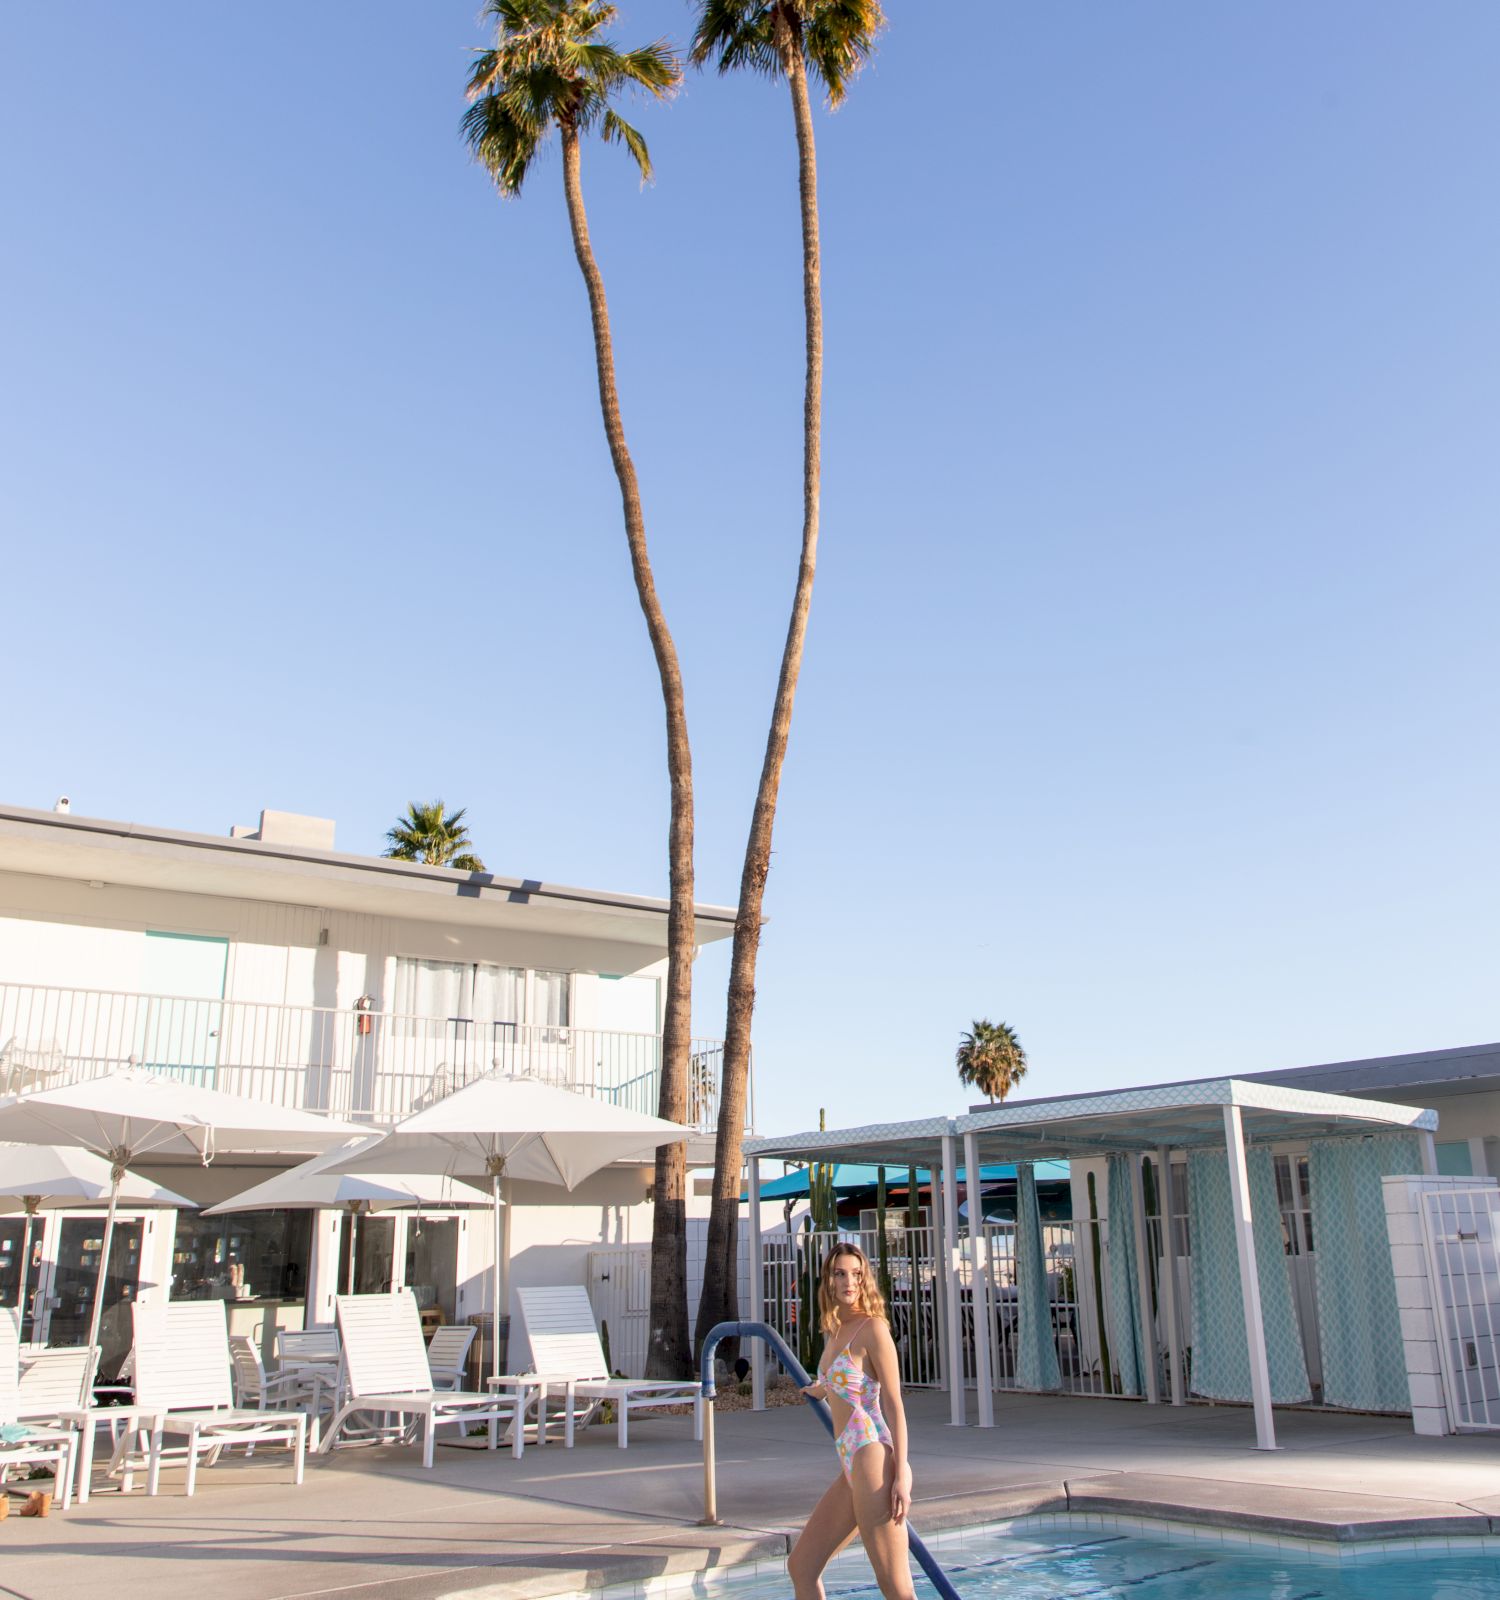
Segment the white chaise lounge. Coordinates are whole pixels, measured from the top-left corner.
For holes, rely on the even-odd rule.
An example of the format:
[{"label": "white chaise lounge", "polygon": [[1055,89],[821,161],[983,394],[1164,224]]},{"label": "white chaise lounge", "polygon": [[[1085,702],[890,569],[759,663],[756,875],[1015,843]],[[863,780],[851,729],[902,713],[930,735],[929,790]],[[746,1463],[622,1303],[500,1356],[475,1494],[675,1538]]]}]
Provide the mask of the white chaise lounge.
[{"label": "white chaise lounge", "polygon": [[[131,1409],[140,1424],[123,1434],[111,1464],[111,1473],[129,1470],[131,1441],[149,1429],[148,1494],[157,1493],[161,1465],[166,1456],[186,1457],[186,1495],[194,1494],[199,1456],[208,1455],[212,1464],[227,1444],[282,1443],[293,1451],[293,1483],[303,1482],[308,1420],[304,1412],[239,1409],[233,1403],[232,1370],[225,1304],[221,1301],[190,1301],[133,1307],[135,1404]],[[184,1444],[168,1446],[167,1441],[178,1439]]]},{"label": "white chaise lounge", "polygon": [[512,1455],[521,1456],[524,1442],[514,1397],[435,1389],[414,1296],[408,1291],[393,1294],[341,1295],[336,1299],[346,1385],[343,1401],[318,1448],[329,1451],[350,1419],[361,1413],[381,1413],[422,1419],[423,1427],[423,1465],[432,1468],[435,1430],[442,1425],[466,1428],[475,1422],[486,1422],[490,1449],[498,1445],[498,1422],[517,1423],[512,1430]]},{"label": "white chaise lounge", "polygon": [[628,1447],[628,1421],[630,1412],[688,1403],[693,1405],[695,1438],[702,1440],[702,1390],[699,1382],[624,1379],[612,1376],[608,1370],[587,1291],[581,1286],[522,1288],[517,1292],[536,1374],[574,1381],[574,1395],[592,1410],[607,1399],[615,1408],[619,1448]]}]

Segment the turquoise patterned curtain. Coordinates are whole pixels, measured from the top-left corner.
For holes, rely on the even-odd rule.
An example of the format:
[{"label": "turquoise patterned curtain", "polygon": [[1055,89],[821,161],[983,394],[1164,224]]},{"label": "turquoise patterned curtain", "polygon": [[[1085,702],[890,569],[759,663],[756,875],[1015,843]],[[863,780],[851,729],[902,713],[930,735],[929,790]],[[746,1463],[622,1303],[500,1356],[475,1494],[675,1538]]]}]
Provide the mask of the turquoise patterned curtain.
[{"label": "turquoise patterned curtain", "polygon": [[1309,1183],[1325,1404],[1359,1409],[1405,1411],[1411,1406],[1380,1179],[1385,1176],[1421,1172],[1420,1150],[1415,1136],[1404,1135],[1321,1140],[1310,1143]]},{"label": "turquoise patterned curtain", "polygon": [[[1249,1402],[1252,1394],[1227,1152],[1195,1149],[1188,1155],[1188,1202],[1192,1248],[1192,1392],[1208,1399]],[[1272,1400],[1284,1404],[1307,1402],[1311,1395],[1283,1235],[1271,1152],[1252,1148],[1247,1155],[1255,1253]]]},{"label": "turquoise patterned curtain", "polygon": [[1016,1382],[1022,1389],[1055,1390],[1062,1386],[1050,1309],[1049,1286],[1033,1163],[1018,1163],[1018,1201],[1016,1247],[1016,1268],[1018,1307],[1018,1332]]},{"label": "turquoise patterned curtain", "polygon": [[1111,1351],[1124,1395],[1140,1395],[1145,1389],[1141,1348],[1137,1261],[1129,1156],[1118,1152],[1107,1157],[1109,1234],[1107,1247],[1109,1330]]}]

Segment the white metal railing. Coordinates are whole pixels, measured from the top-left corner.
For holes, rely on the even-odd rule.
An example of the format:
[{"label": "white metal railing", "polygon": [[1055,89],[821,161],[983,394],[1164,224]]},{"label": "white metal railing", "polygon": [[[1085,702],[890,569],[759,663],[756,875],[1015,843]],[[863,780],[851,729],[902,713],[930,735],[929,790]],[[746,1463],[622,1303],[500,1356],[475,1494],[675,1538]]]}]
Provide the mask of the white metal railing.
[{"label": "white metal railing", "polygon": [[[934,1229],[888,1227],[886,1261],[890,1291],[887,1308],[904,1386],[934,1386],[942,1382],[942,1354],[939,1334]],[[873,1263],[880,1261],[877,1230],[769,1232],[762,1237],[764,1318],[801,1356],[815,1360],[821,1340],[802,1337],[809,1318],[816,1319],[816,1282],[825,1254],[840,1239],[856,1240]]]},{"label": "white metal railing", "polygon": [[[135,1063],[260,1101],[363,1120],[390,1121],[418,1110],[487,1072],[527,1073],[632,1110],[657,1113],[661,1060],[661,1035],[559,1026],[491,1023],[370,1011],[0,983],[0,1094],[71,1082]],[[688,1123],[707,1132],[716,1122],[723,1042],[699,1038],[692,1043]]]}]

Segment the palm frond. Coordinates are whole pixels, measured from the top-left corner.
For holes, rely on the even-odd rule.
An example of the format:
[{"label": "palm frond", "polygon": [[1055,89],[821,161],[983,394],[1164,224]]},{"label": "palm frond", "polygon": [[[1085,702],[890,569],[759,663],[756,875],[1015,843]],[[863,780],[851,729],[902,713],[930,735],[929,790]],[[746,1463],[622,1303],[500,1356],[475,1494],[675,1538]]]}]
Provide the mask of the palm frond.
[{"label": "palm frond", "polygon": [[643,135],[611,108],[603,116],[602,137],[605,142],[623,142],[639,168],[643,184],[652,181],[653,171],[648,149]]},{"label": "palm frond", "polygon": [[690,62],[700,67],[714,57],[721,74],[743,68],[775,79],[784,71],[778,36],[781,27],[790,30],[793,48],[800,51],[808,72],[822,82],[830,108],[836,108],[846,96],[849,82],[873,55],[876,39],[886,20],[879,0],[700,0],[697,24],[689,51]]}]

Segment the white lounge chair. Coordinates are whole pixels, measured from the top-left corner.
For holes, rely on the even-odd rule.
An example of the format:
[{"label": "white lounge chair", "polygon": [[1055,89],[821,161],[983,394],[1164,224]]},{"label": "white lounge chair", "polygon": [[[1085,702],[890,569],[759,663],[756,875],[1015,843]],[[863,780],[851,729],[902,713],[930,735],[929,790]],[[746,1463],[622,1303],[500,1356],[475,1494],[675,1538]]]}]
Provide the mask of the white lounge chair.
[{"label": "white lounge chair", "polygon": [[55,1420],[59,1426],[81,1424],[82,1415],[81,1402],[86,1374],[91,1375],[97,1366],[99,1347],[47,1348],[23,1354],[17,1396],[17,1412],[21,1420]]},{"label": "white lounge chair", "polygon": [[579,1286],[524,1288],[517,1291],[536,1374],[574,1379],[574,1394],[594,1408],[607,1399],[615,1407],[619,1448],[627,1446],[629,1412],[691,1402],[693,1406],[695,1438],[702,1440],[702,1388],[699,1382],[623,1379],[609,1374],[586,1288]]},{"label": "white lounge chair", "polygon": [[[74,1427],[47,1426],[37,1421],[23,1420],[19,1410],[19,1347],[14,1319],[0,1316],[0,1487],[6,1483],[11,1468],[51,1464],[62,1510],[71,1505],[76,1436]],[[75,1405],[81,1385],[81,1373],[72,1392]]]},{"label": "white lounge chair", "polygon": [[477,1332],[475,1325],[441,1325],[435,1329],[427,1346],[428,1362],[434,1388],[446,1391],[456,1391],[462,1387],[469,1351]]},{"label": "white lounge chair", "polygon": [[[157,1493],[161,1463],[167,1455],[186,1455],[186,1494],[194,1494],[199,1455],[208,1454],[211,1465],[225,1445],[274,1442],[288,1445],[293,1452],[293,1482],[303,1482],[308,1420],[304,1412],[236,1409],[233,1400],[226,1311],[223,1301],[186,1301],[154,1306],[134,1305],[135,1409],[149,1429],[148,1494]],[[132,1434],[126,1433],[116,1451],[110,1471],[122,1470]],[[167,1438],[184,1438],[183,1447],[166,1448]]]},{"label": "white lounge chair", "polygon": [[422,1419],[423,1427],[423,1465],[432,1468],[435,1430],[444,1425],[465,1429],[474,1422],[487,1422],[489,1448],[497,1448],[499,1422],[516,1423],[512,1431],[512,1453],[519,1458],[524,1443],[514,1397],[434,1389],[415,1299],[409,1291],[394,1294],[340,1295],[336,1299],[347,1389],[341,1404],[320,1445],[321,1452],[330,1450],[350,1418],[360,1413],[381,1413]]}]

